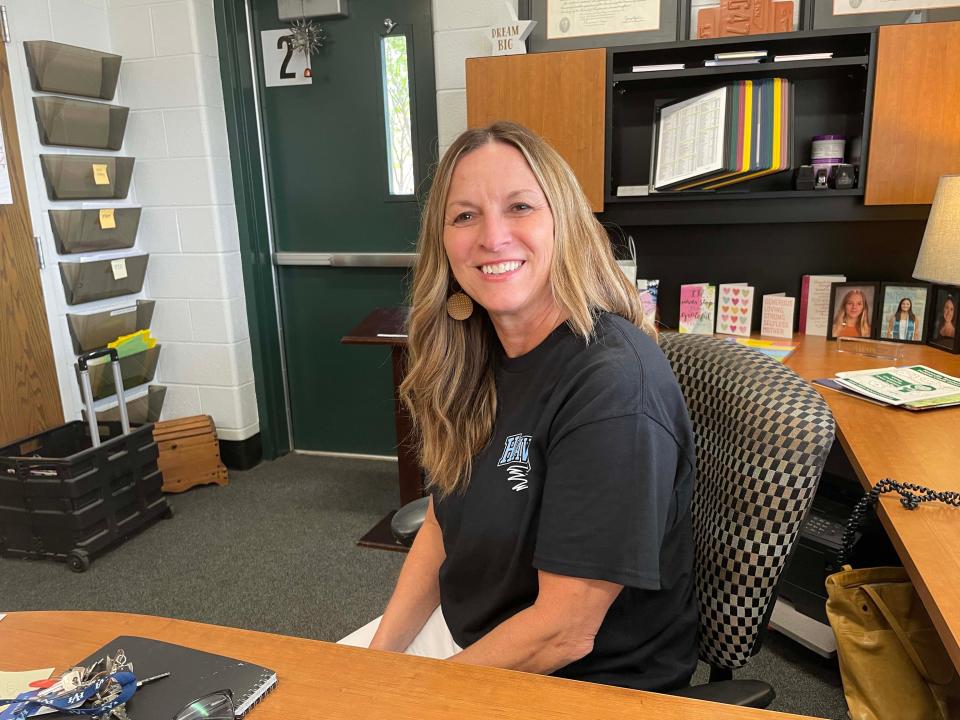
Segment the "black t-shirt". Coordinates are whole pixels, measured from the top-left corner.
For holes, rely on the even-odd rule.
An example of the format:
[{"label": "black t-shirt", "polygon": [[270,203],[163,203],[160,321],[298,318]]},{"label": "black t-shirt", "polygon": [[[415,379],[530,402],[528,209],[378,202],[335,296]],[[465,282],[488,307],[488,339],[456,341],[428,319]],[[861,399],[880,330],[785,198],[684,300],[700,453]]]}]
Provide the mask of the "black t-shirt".
[{"label": "black t-shirt", "polygon": [[684,401],[667,360],[652,339],[621,317],[602,313],[595,323],[596,338],[587,344],[563,323],[536,348],[517,358],[500,357],[496,372],[498,407],[491,441],[474,459],[472,478],[464,494],[456,491],[441,501],[435,493],[435,512],[443,534],[446,559],[439,572],[443,615],[457,644],[465,648],[537,599],[537,569],[561,575],[609,581],[625,586],[608,611],[589,655],[553,673],[558,676],[641,689],[668,690],[688,684],[697,660],[697,613],[694,596],[693,547],[690,507],[694,478],[694,441]]}]

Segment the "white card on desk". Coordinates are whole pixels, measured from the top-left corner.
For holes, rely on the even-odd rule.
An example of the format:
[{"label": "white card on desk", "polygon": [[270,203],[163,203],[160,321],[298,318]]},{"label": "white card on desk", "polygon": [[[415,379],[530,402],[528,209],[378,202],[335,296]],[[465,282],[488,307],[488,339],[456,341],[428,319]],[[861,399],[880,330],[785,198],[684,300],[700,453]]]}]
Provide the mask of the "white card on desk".
[{"label": "white card on desk", "polygon": [[787,297],[782,294],[763,295],[761,327],[761,335],[789,339],[793,337],[793,319],[795,304],[795,298]]}]

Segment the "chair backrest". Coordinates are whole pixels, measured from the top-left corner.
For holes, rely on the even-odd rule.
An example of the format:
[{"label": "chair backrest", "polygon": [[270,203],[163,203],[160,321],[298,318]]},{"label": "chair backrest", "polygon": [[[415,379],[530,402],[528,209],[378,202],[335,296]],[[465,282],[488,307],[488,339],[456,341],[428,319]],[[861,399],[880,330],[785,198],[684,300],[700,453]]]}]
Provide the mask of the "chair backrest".
[{"label": "chair backrest", "polygon": [[811,504],[834,436],[834,420],[828,405],[813,388],[783,364],[755,350],[727,341],[701,335],[663,334],[660,342],[682,389],[696,437],[697,478],[692,507],[695,545],[700,634],[700,658],[714,667],[731,669],[743,666],[750,657],[803,520]]}]

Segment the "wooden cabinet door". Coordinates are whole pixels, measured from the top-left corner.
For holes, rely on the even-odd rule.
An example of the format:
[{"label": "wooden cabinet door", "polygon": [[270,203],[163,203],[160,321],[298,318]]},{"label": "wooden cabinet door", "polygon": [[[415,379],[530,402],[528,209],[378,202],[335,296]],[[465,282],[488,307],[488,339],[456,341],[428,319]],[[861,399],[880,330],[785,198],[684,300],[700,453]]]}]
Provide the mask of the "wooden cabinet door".
[{"label": "wooden cabinet door", "polygon": [[882,26],[879,31],[875,89],[866,184],[865,205],[931,204],[940,175],[960,173],[960,22],[937,23]]},{"label": "wooden cabinet door", "polygon": [[604,187],[605,95],[606,50],[598,49],[468,59],[466,63],[467,119],[469,127],[484,126],[498,120],[508,120],[522,124],[545,138],[571,165],[595,213],[603,210]]},{"label": "wooden cabinet door", "polygon": [[13,203],[0,205],[0,346],[0,396],[3,406],[0,410],[0,445],[60,425],[64,420],[39,274],[25,186],[5,45],[0,41],[0,119],[7,167],[0,166],[0,172],[8,173]]}]

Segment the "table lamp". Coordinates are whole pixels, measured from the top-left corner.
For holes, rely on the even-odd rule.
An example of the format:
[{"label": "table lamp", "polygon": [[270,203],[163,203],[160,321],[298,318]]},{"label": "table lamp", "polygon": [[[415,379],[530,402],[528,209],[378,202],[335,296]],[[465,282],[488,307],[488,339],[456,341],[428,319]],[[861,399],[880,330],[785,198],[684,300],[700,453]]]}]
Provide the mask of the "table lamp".
[{"label": "table lamp", "polygon": [[954,352],[960,351],[960,339],[956,330],[960,296],[960,175],[945,175],[940,178],[927,223],[913,274],[914,278],[935,284],[929,339],[930,345]]}]

